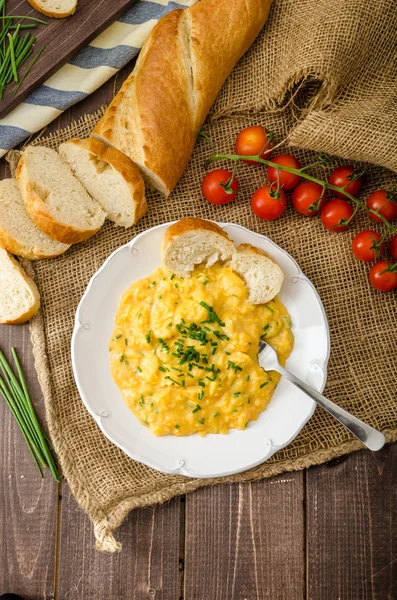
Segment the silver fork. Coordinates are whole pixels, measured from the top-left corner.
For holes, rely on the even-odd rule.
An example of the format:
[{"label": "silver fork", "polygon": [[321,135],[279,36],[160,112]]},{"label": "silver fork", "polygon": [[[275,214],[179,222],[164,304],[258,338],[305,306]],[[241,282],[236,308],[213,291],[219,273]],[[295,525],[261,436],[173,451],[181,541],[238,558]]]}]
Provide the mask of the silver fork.
[{"label": "silver fork", "polygon": [[277,354],[271,346],[262,341],[260,343],[258,358],[259,365],[266,370],[275,370],[304,392],[337,420],[370,449],[374,451],[380,450],[385,445],[385,438],[383,434],[352,415],[309,386],[284,368],[279,364]]}]

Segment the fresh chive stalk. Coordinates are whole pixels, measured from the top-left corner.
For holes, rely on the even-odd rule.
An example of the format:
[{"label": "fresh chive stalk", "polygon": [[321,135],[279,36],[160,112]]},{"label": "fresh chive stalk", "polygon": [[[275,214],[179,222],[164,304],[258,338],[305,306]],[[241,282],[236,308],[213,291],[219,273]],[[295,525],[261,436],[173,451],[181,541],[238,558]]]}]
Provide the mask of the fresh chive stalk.
[{"label": "fresh chive stalk", "polygon": [[18,357],[14,347],[11,350],[18,378],[14,373],[4,354],[0,351],[0,370],[2,374],[0,377],[0,392],[11,411],[20,429],[24,439],[32,455],[41,477],[43,476],[40,466],[49,468],[55,480],[59,482],[60,478],[56,464],[50,450],[51,445],[43,431],[34,410],[24,374]]}]

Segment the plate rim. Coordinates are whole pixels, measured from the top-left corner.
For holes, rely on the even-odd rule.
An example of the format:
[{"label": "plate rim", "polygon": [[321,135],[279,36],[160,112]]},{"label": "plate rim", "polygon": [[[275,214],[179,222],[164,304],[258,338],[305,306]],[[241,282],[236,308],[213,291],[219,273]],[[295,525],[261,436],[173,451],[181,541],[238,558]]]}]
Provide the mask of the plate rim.
[{"label": "plate rim", "polygon": [[[71,339],[71,358],[73,375],[81,401],[102,432],[108,440],[123,451],[128,457],[157,471],[170,475],[175,474],[197,479],[204,479],[225,477],[247,471],[267,461],[273,454],[289,445],[298,435],[313,415],[317,406],[316,402],[312,400],[312,407],[295,432],[286,442],[280,445],[272,444],[267,444],[268,450],[261,458],[246,466],[211,474],[193,473],[183,465],[176,469],[160,468],[149,459],[139,456],[127,449],[113,438],[107,431],[101,415],[94,411],[84,393],[79,380],[75,351],[76,340],[78,333],[83,326],[80,318],[80,312],[95,281],[113,257],[127,247],[131,247],[143,236],[158,229],[171,226],[181,219],[159,224],[143,231],[135,236],[128,242],[120,246],[114,250],[92,276],[89,281],[76,309],[73,332]],[[222,228],[231,226],[265,240],[284,254],[293,262],[297,270],[296,276],[306,281],[309,285],[316,298],[322,314],[325,328],[327,348],[326,354],[321,367],[324,374],[324,378],[321,387],[318,391],[323,392],[326,384],[331,345],[329,325],[324,306],[319,294],[311,280],[306,276],[295,259],[285,250],[264,234],[258,233],[236,223],[212,221]]]}]

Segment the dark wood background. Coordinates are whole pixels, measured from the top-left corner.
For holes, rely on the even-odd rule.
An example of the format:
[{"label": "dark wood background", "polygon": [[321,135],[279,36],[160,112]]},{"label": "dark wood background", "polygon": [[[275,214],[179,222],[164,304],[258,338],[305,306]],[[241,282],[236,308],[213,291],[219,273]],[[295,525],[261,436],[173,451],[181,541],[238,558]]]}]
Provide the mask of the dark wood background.
[{"label": "dark wood background", "polygon": [[[22,75],[42,45],[46,48],[14,96],[16,84],[9,84],[0,103],[0,118],[4,117],[10,110],[16,106],[34,89],[67,62],[81,48],[85,46],[138,0],[79,0],[76,11],[71,17],[60,19],[48,18],[37,11],[25,0],[6,0],[7,15],[26,15],[46,21],[47,25],[37,23],[37,29],[27,30],[37,39],[34,45],[34,52],[21,69]],[[14,20],[15,25],[19,22],[27,24],[34,22],[27,20]],[[27,32],[21,31],[22,36]]]},{"label": "dark wood background", "polygon": [[[396,600],[397,594],[397,445],[389,446],[377,453],[361,451],[306,471],[290,473],[259,482],[206,488],[161,506],[133,511],[116,535],[123,545],[123,552],[112,555],[95,552],[92,525],[73,499],[66,483],[57,485],[48,476],[44,481],[39,478],[19,432],[4,403],[0,401],[0,592],[20,593],[27,600],[153,600]],[[35,373],[27,326],[12,327],[2,326],[0,330],[0,347],[6,352],[14,344],[20,352],[36,405],[43,416],[42,398]],[[130,66],[86,100],[62,115],[49,129],[63,128],[72,120],[108,102],[129,71]],[[8,175],[5,163],[1,161],[0,177]]]}]

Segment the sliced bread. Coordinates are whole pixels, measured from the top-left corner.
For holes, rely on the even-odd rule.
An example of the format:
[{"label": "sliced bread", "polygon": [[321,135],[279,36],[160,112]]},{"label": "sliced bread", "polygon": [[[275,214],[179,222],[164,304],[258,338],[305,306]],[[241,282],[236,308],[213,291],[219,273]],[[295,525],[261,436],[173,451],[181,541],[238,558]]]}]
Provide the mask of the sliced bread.
[{"label": "sliced bread", "polygon": [[69,168],[56,151],[49,148],[37,146],[28,146],[23,152],[16,171],[16,178],[28,213],[38,227],[47,235],[57,241],[67,244],[82,242],[96,233],[103,224],[106,216],[99,204],[92,199],[83,186],[74,176]]},{"label": "sliced bread", "polygon": [[217,260],[226,261],[230,260],[235,250],[235,246],[226,233],[217,225],[213,222],[196,218],[185,218],[170,226],[164,234],[162,244],[162,254],[163,264],[171,271],[183,277],[189,277],[195,266],[205,262],[207,266],[213,265]]},{"label": "sliced bread", "polygon": [[49,17],[59,18],[63,18],[67,17],[71,15],[75,12],[77,5],[77,0],[27,0],[33,8],[45,15]]},{"label": "sliced bread", "polygon": [[282,270],[273,259],[262,250],[248,244],[241,244],[237,249],[231,260],[231,267],[244,281],[249,291],[249,301],[253,304],[263,304],[269,302],[279,293],[284,277]]},{"label": "sliced bread", "polygon": [[106,146],[103,142],[92,138],[82,139],[73,139],[61,144],[58,151],[61,156],[68,164],[74,175],[79,179],[93,199],[97,201],[106,213],[108,219],[123,227],[129,227],[136,223],[147,211],[147,205],[145,197],[145,186],[139,170],[125,154],[114,148]]},{"label": "sliced bread", "polygon": [[5,324],[20,324],[25,322],[31,318],[38,312],[40,305],[40,298],[38,290],[33,280],[27,276],[17,261],[5,250],[0,247],[0,323]]},{"label": "sliced bread", "polygon": [[35,224],[28,214],[17,183],[15,179],[5,179],[0,182],[0,246],[9,252],[32,260],[36,259],[49,258],[57,256],[65,252],[70,246],[53,240],[41,231]]}]

